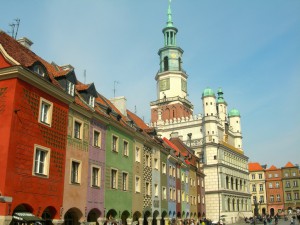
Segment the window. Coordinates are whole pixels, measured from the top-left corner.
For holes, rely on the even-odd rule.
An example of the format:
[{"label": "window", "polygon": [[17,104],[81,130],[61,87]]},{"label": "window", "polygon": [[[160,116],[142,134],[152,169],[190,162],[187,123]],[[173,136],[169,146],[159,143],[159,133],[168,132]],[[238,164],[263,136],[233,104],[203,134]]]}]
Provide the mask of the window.
[{"label": "window", "polygon": [[71,183],[75,184],[79,184],[80,182],[80,171],[81,167],[80,169],[81,163],[78,161],[76,161],[72,160],[71,163]]},{"label": "window", "polygon": [[253,202],[256,203],[257,201],[257,200],[256,196],[253,196]]},{"label": "window", "polygon": [[158,197],[158,185],[156,183],[154,186],[154,191],[155,197]]},{"label": "window", "polygon": [[145,162],[146,160],[145,164],[146,162],[146,166],[150,167],[150,156],[148,155],[145,156]]},{"label": "window", "polygon": [[255,179],[255,174],[252,174],[252,179]]},{"label": "window", "polygon": [[122,185],[123,191],[127,191],[128,189],[128,173],[123,172],[122,175]]},{"label": "window", "polygon": [[74,138],[81,139],[82,137],[82,123],[76,120],[74,122]]},{"label": "window", "polygon": [[173,200],[176,201],[176,190],[174,188],[172,192],[173,192]]},{"label": "window", "polygon": [[276,198],[278,203],[279,201],[280,203],[281,199],[280,194],[277,194]]},{"label": "window", "polygon": [[170,197],[170,198],[168,199],[173,200],[173,193],[171,188],[169,189]]},{"label": "window", "polygon": [[177,178],[180,179],[180,170],[181,169],[177,168]]},{"label": "window", "polygon": [[113,189],[117,189],[117,181],[118,171],[114,169],[112,169],[111,172],[111,188]]},{"label": "window", "polygon": [[269,188],[273,188],[273,187],[272,183],[269,183]]},{"label": "window", "polygon": [[136,176],[135,179],[135,191],[136,193],[140,193],[140,186],[141,188],[140,181],[140,177]]},{"label": "window", "polygon": [[125,156],[129,156],[129,154],[128,145],[129,145],[127,141],[124,141],[123,144],[123,155]]},{"label": "window", "polygon": [[276,188],[280,188],[279,182],[276,182],[275,184]]},{"label": "window", "polygon": [[169,176],[172,176],[172,166],[169,166]]},{"label": "window", "polygon": [[34,151],[34,161],[33,174],[35,175],[48,176],[49,174],[50,149],[39,146],[36,145]]},{"label": "window", "polygon": [[112,138],[112,151],[117,152],[118,152],[118,137],[113,135]]},{"label": "window", "polygon": [[141,155],[140,148],[138,147],[136,147],[135,156],[135,160],[136,162],[140,162],[141,160],[140,161]]},{"label": "window", "polygon": [[262,179],[262,174],[257,174],[259,175],[259,179]]},{"label": "window", "polygon": [[149,182],[146,182],[145,187],[145,192],[147,196],[150,196],[150,186]]},{"label": "window", "polygon": [[91,174],[92,174],[91,178],[91,181],[92,187],[100,187],[100,168],[95,166],[92,166],[91,171],[92,169]]},{"label": "window", "polygon": [[184,173],[182,171],[181,176],[181,181],[184,182]]},{"label": "window", "polygon": [[42,98],[40,100],[40,105],[39,122],[49,126],[51,126],[52,117],[53,105],[52,103]]},{"label": "window", "polygon": [[298,183],[297,180],[294,180],[293,183],[293,187],[298,187]]},{"label": "window", "polygon": [[292,176],[295,177],[296,176],[296,172],[292,172]]},{"label": "window", "polygon": [[182,191],[181,196],[181,200],[184,201],[185,201],[185,195],[184,191]]},{"label": "window", "polygon": [[95,97],[93,96],[89,96],[89,105],[92,107],[94,107],[95,99]]},{"label": "window", "polygon": [[267,175],[269,176],[267,177],[272,178],[272,174],[271,173]]},{"label": "window", "polygon": [[33,71],[43,77],[45,76],[45,72],[44,68],[40,65],[34,65],[33,70]]},{"label": "window", "polygon": [[286,181],[286,187],[289,188],[290,188],[290,181]]},{"label": "window", "polygon": [[263,184],[258,185],[260,186],[260,191],[264,191]]},{"label": "window", "polygon": [[286,177],[288,177],[288,173],[287,172],[283,175]]},{"label": "window", "polygon": [[274,195],[270,195],[270,202],[274,202]]},{"label": "window", "polygon": [[252,192],[256,192],[256,185],[254,183],[252,186]]},{"label": "window", "polygon": [[299,200],[299,192],[294,192],[294,200]]},{"label": "window", "polygon": [[67,80],[67,93],[71,95],[72,96],[74,96],[74,91],[75,87],[74,83],[71,82]]},{"label": "window", "polygon": [[101,137],[100,132],[99,132],[95,130],[94,129],[93,141],[93,145],[96,147],[100,147],[101,145]]},{"label": "window", "polygon": [[172,167],[172,172],[174,179],[176,176],[175,167]]},{"label": "window", "polygon": [[277,173],[273,175],[275,176],[273,177],[276,177],[277,179],[278,175]]},{"label": "window", "polygon": [[156,158],[154,158],[154,169],[158,170],[158,159]]},{"label": "window", "polygon": [[292,200],[291,195],[291,193],[287,193],[287,199],[288,201]]},{"label": "window", "polygon": [[165,174],[166,174],[166,164],[164,163],[162,163],[162,173]]},{"label": "window", "polygon": [[167,199],[166,187],[162,187],[162,199],[165,200]]},{"label": "window", "polygon": [[264,203],[264,196],[260,196],[260,202],[263,203]]}]

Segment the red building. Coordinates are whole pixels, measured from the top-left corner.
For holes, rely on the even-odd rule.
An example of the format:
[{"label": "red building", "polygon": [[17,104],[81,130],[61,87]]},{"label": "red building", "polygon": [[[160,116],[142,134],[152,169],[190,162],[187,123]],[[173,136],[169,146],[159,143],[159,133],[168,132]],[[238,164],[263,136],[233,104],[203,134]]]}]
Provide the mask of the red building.
[{"label": "red building", "polygon": [[64,183],[67,127],[68,121],[68,104],[73,101],[73,97],[64,90],[55,79],[55,76],[69,72],[46,62],[24,46],[3,32],[0,32],[0,156],[0,224],[8,224],[13,218],[13,222],[29,220],[39,220],[38,216],[44,219],[53,219],[53,223],[60,219],[60,211],[62,206]]}]

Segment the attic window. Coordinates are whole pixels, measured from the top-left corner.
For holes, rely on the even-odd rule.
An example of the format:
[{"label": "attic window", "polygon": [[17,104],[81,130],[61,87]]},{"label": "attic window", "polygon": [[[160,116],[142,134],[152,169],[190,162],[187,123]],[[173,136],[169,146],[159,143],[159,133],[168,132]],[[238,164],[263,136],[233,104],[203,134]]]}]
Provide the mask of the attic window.
[{"label": "attic window", "polygon": [[33,71],[43,77],[45,77],[45,69],[40,65],[36,65],[33,67]]},{"label": "attic window", "polygon": [[74,83],[71,82],[67,80],[67,93],[71,95],[72,96],[74,96],[74,91],[75,87]]},{"label": "attic window", "polygon": [[91,96],[89,98],[89,105],[92,107],[94,107],[95,99],[95,97]]}]

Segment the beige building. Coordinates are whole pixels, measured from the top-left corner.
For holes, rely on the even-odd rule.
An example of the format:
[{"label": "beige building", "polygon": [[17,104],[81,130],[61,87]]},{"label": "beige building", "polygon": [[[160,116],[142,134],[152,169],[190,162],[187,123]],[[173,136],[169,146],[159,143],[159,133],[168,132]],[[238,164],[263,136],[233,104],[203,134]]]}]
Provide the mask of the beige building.
[{"label": "beige building", "polygon": [[266,188],[265,183],[266,185],[265,172],[265,168],[260,165],[259,163],[254,162],[248,164],[249,172],[250,188],[251,196],[252,194],[251,205],[252,211],[255,216],[261,215],[266,215],[267,213],[267,197]]}]

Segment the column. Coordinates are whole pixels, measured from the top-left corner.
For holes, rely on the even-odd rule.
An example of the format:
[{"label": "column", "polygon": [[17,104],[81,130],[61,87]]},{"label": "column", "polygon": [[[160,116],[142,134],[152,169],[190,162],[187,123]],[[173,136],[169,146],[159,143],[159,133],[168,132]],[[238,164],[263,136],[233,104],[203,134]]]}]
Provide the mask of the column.
[{"label": "column", "polygon": [[126,219],[127,225],[131,225],[132,223],[132,218],[128,218]]},{"label": "column", "polygon": [[164,218],[165,224],[166,225],[170,225],[170,221],[168,217],[166,217]]},{"label": "column", "polygon": [[97,220],[97,222],[100,224],[98,225],[103,225],[105,223],[106,219],[105,217],[99,217]]},{"label": "column", "polygon": [[163,218],[159,217],[156,217],[157,223],[157,225],[161,225],[161,219]]},{"label": "column", "polygon": [[140,225],[144,225],[143,224],[144,219],[143,218],[139,218],[138,220]]},{"label": "column", "polygon": [[152,225],[153,218],[152,217],[148,217],[147,219],[148,225]]},{"label": "column", "polygon": [[64,220],[58,219],[53,219],[52,222],[54,225],[60,225],[64,223]]}]

